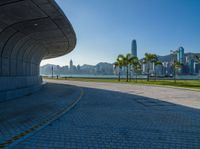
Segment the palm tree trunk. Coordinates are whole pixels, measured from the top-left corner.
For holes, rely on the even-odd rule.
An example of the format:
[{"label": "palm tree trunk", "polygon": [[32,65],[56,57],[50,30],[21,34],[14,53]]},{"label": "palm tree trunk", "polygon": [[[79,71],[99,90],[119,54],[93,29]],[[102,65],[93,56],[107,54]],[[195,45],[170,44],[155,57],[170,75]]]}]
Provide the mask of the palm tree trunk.
[{"label": "palm tree trunk", "polygon": [[174,81],[176,84],[176,73],[174,77]]},{"label": "palm tree trunk", "polygon": [[119,70],[118,77],[118,81],[120,81],[120,68]]},{"label": "palm tree trunk", "polygon": [[128,82],[128,65],[127,67],[126,76],[127,74],[126,82]]},{"label": "palm tree trunk", "polygon": [[176,84],[176,70],[174,66],[174,81]]},{"label": "palm tree trunk", "polygon": [[174,81],[176,84],[176,69],[174,72]]},{"label": "palm tree trunk", "polygon": [[[199,82],[200,80],[200,69],[198,75],[199,75],[198,77],[197,80],[199,77]],[[199,62],[199,64],[200,64],[200,63]]]},{"label": "palm tree trunk", "polygon": [[148,72],[147,77],[147,81],[149,81],[149,69],[148,67],[147,74]]},{"label": "palm tree trunk", "polygon": [[150,79],[149,73],[150,71],[150,70],[149,66],[150,68],[149,64],[148,62],[148,64],[147,67],[148,65],[147,71],[148,75],[147,73],[147,81],[151,80]]},{"label": "palm tree trunk", "polygon": [[137,72],[136,74],[136,84],[137,82]]}]

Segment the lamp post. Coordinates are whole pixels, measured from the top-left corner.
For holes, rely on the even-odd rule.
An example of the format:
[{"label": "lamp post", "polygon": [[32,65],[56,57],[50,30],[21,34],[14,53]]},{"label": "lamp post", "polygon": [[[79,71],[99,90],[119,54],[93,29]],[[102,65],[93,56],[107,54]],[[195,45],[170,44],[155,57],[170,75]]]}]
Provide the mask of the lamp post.
[{"label": "lamp post", "polygon": [[176,59],[175,55],[176,57],[178,52],[177,50],[171,50],[170,52],[172,56],[173,66],[173,72],[174,78],[174,82],[176,82],[176,68],[175,67]]},{"label": "lamp post", "polygon": [[52,79],[53,77],[53,65],[52,67]]}]

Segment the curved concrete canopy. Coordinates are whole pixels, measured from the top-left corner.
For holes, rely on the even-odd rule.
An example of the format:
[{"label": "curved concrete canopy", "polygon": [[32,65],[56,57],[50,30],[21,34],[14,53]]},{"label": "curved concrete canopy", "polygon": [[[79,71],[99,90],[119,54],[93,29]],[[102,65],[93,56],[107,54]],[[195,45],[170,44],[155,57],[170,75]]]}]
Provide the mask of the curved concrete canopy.
[{"label": "curved concrete canopy", "polygon": [[[76,36],[71,24],[62,11],[58,6],[54,0],[0,0],[0,85],[0,91],[5,90],[12,89],[29,86],[30,85],[38,84],[41,80],[39,76],[39,66],[42,59],[46,59],[61,56],[68,53],[74,49],[76,44]],[[10,85],[2,85],[5,84],[10,83]]]}]

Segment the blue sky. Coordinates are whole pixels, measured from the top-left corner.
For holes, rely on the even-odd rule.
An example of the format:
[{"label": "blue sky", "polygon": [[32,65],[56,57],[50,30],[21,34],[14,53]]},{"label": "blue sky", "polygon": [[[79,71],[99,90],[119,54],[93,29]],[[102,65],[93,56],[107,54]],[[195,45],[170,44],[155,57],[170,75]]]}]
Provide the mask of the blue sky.
[{"label": "blue sky", "polygon": [[118,54],[123,54],[130,53],[131,49],[131,40],[136,38],[138,47],[138,55],[140,58],[147,52],[162,55],[169,54],[169,50],[174,50],[180,46],[184,47],[186,52],[200,52],[200,0],[55,0],[62,9],[72,24],[77,36],[77,46],[72,52],[67,55],[57,58],[43,61],[41,65],[48,63],[60,65],[68,65],[71,58],[75,65],[80,64],[95,64],[99,62],[114,62]]}]

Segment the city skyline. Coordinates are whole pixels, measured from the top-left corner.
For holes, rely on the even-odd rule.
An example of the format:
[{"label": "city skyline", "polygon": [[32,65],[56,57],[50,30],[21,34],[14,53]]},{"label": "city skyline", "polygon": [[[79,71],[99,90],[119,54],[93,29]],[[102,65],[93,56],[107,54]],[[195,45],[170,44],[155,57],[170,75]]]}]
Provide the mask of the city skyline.
[{"label": "city skyline", "polygon": [[75,50],[67,55],[60,58],[44,61],[40,64],[52,63],[64,66],[70,58],[74,59],[75,64],[94,64],[100,61],[113,62],[115,61],[115,57],[119,54],[130,53],[131,49],[131,43],[132,39],[136,39],[138,48],[138,57],[141,58],[146,52],[151,53],[155,53],[161,55],[167,54],[170,50],[174,50],[181,46],[185,47],[185,52],[191,52],[198,53],[200,46],[199,44],[200,40],[199,36],[200,32],[199,26],[200,24],[200,15],[198,12],[200,2],[196,0],[188,1],[182,1],[178,0],[174,1],[171,0],[167,1],[152,0],[151,2],[147,1],[129,0],[121,1],[123,0],[112,1],[114,0],[106,1],[95,1],[87,0],[83,2],[79,0],[65,0],[67,1],[56,0],[65,13],[69,18],[77,33],[77,46]]},{"label": "city skyline", "polygon": [[[198,74],[200,69],[200,65],[196,59],[195,60],[195,55],[200,55],[200,53],[184,53],[184,48],[180,46],[177,50],[173,51],[171,51],[170,55],[166,55],[164,56],[158,57],[158,61],[162,63],[159,65],[155,65],[155,63],[151,63],[149,66],[149,71],[151,75],[154,75],[156,71],[157,76],[172,76],[174,72],[173,67],[174,61],[176,61],[182,64],[182,66],[177,72],[178,75],[196,75]],[[85,64],[81,66],[82,65],[77,65],[77,66],[73,64],[73,60],[72,59],[69,61],[69,65],[61,66],[57,65],[47,64],[45,65],[40,67],[40,71],[41,75],[46,76],[54,74],[57,76],[78,75],[89,75],[93,76],[100,75],[108,75],[113,76],[118,74],[119,69],[115,67],[113,63],[101,62],[95,65],[89,65]],[[140,59],[140,63],[142,64],[142,71],[137,75],[143,75],[147,74],[147,65],[144,63],[142,63],[143,59]],[[121,71],[121,74],[125,75],[126,69],[124,66]],[[132,73],[134,73],[133,70]]]},{"label": "city skyline", "polygon": [[[63,65],[61,65],[54,63],[45,63],[42,65],[39,66],[49,65],[47,64],[53,65],[57,65],[62,67],[65,66],[70,66],[71,61],[73,65],[76,66],[81,65],[79,66],[88,65],[97,65],[99,63],[110,63],[114,64],[115,61],[111,62],[105,61],[99,61],[96,63],[91,64],[87,63],[82,63],[84,64],[77,63],[79,62],[75,60],[75,61],[71,58],[72,59],[67,59]],[[196,55],[194,54],[199,55],[200,55],[200,52],[196,53],[197,52],[188,51],[188,52],[186,51],[185,53],[185,49],[183,47],[179,47],[175,49],[174,52],[176,51],[177,53],[177,59],[179,62],[183,62],[178,60],[180,56],[179,50],[183,48],[183,53],[181,54],[191,54],[189,53]],[[167,56],[172,55],[172,49],[171,51],[167,51],[169,52],[164,55],[159,55],[155,54],[159,57],[163,57]],[[144,55],[138,59],[140,59],[140,60],[144,58],[145,55]],[[129,53],[132,54],[132,49],[130,49]],[[195,59],[194,57],[193,59]],[[183,56],[182,57],[183,59]]]}]

